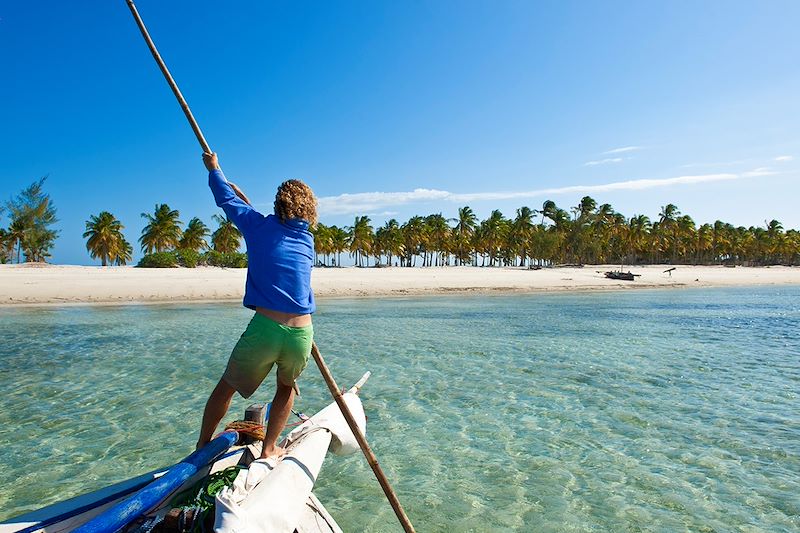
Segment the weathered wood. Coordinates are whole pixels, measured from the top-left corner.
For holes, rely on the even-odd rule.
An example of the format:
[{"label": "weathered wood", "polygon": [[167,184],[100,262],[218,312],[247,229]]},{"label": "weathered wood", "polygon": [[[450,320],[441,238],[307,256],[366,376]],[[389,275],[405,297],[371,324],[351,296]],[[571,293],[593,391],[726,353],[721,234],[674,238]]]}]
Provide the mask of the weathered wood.
[{"label": "weathered wood", "polygon": [[134,4],[133,0],[126,0],[129,8],[152,55],[173,92],[193,130],[197,139],[205,153],[212,153],[211,149],[198,125],[187,103],[155,46]]},{"label": "weathered wood", "polygon": [[[266,404],[255,403],[247,407],[244,414],[244,420],[257,423],[261,425],[265,425],[266,408]],[[245,445],[257,442],[258,439],[242,433],[242,441]]]},{"label": "weathered wood", "polygon": [[357,422],[350,411],[334,378],[324,361],[316,343],[312,343],[312,355],[332,395],[356,439],[396,515],[406,533],[416,533],[398,498],[381,468],[365,437],[358,426]]}]

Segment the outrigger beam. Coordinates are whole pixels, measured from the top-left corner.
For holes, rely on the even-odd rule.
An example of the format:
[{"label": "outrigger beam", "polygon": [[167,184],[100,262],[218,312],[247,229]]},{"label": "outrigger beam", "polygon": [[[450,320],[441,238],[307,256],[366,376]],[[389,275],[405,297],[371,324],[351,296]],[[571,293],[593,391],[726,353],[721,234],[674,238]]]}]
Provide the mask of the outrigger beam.
[{"label": "outrigger beam", "polygon": [[113,533],[121,529],[143,515],[158,504],[168,495],[179,487],[201,469],[209,464],[235,444],[238,438],[238,433],[231,431],[223,433],[199,450],[195,451],[179,463],[170,468],[166,473],[137,492],[74,530],[75,533]]}]

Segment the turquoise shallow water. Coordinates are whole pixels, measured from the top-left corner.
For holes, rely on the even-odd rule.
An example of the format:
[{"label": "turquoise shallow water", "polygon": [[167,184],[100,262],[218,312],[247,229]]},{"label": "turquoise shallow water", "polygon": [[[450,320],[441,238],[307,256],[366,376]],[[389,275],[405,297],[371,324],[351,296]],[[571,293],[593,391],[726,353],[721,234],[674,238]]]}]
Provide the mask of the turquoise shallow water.
[{"label": "turquoise shallow water", "polygon": [[[366,369],[374,373],[362,394],[369,419],[368,438],[419,531],[799,531],[800,522],[800,288],[749,288],[578,294],[323,300],[314,322],[318,343],[342,387],[357,380]],[[250,313],[233,303],[149,306],[0,309],[0,517],[5,518],[174,462],[192,450],[203,404]],[[396,531],[395,518],[362,456],[328,459],[318,482],[317,494],[346,531]],[[312,365],[303,376],[298,407],[309,414],[328,403],[327,389]],[[255,397],[269,400],[273,391],[271,376]],[[250,401],[235,399],[230,418],[238,417]]]}]

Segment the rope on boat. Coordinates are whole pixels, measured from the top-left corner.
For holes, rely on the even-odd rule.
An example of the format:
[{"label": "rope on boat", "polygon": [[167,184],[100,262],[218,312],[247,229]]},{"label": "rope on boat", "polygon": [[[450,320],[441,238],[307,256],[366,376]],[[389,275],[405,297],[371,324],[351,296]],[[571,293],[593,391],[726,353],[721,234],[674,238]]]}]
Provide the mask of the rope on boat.
[{"label": "rope on boat", "polygon": [[[256,422],[250,421],[235,421],[226,425],[225,430],[226,431],[232,430],[237,432],[241,435],[246,435],[257,440],[263,440],[265,437],[265,426]],[[310,418],[300,413],[295,413],[300,419],[299,421],[291,424],[286,424],[285,428],[291,428],[300,425]]]},{"label": "rope on boat", "polygon": [[263,440],[265,436],[265,432],[264,425],[251,421],[236,421],[226,424],[225,431],[232,430],[237,432],[241,435],[246,435],[258,440]]}]

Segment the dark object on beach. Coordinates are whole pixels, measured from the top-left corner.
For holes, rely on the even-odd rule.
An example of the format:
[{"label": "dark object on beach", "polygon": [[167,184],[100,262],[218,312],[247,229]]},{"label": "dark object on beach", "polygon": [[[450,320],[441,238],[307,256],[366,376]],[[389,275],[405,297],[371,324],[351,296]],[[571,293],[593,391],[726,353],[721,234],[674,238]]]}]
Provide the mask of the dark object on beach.
[{"label": "dark object on beach", "polygon": [[671,275],[672,271],[676,270],[676,267],[673,267],[668,269],[662,272],[664,273],[668,273],[671,278]]},{"label": "dark object on beach", "polygon": [[542,268],[542,266],[538,265],[530,265],[529,268],[529,270],[541,270]]},{"label": "dark object on beach", "polygon": [[642,276],[638,274],[634,274],[629,271],[628,272],[616,271],[605,271],[605,277],[610,279],[617,280],[634,281],[636,277]]}]

